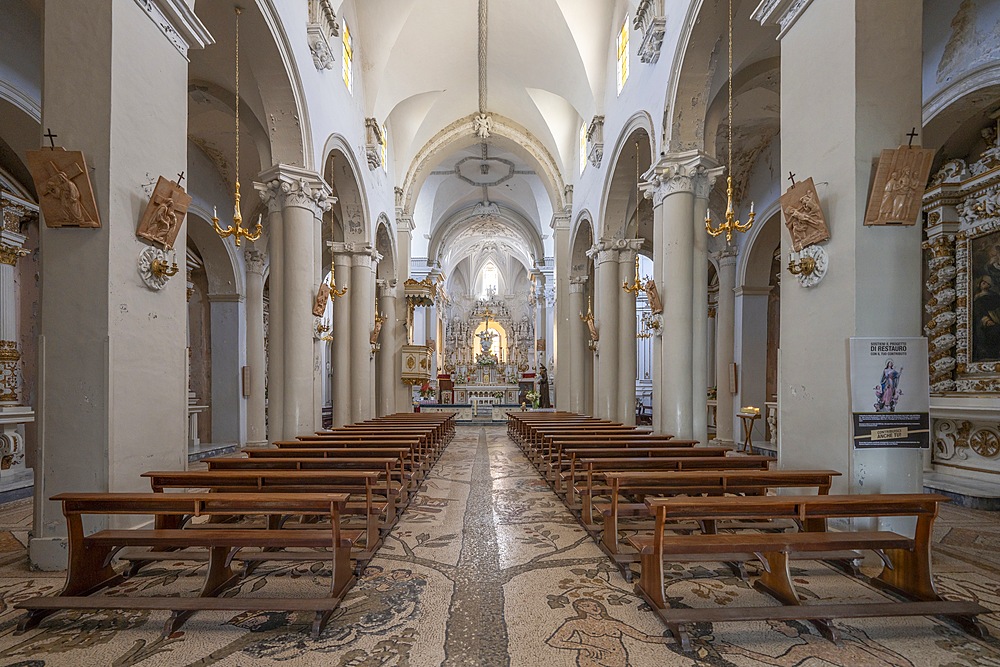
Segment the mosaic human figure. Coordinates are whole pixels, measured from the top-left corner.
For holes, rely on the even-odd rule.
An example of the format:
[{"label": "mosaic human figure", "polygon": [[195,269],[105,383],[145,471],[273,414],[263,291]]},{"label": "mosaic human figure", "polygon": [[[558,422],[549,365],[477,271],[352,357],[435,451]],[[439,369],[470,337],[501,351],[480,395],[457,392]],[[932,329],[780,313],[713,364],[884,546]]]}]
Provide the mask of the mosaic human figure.
[{"label": "mosaic human figure", "polygon": [[837,627],[841,630],[842,639],[837,644],[808,632],[801,623],[768,621],[770,627],[784,636],[801,640],[780,654],[775,656],[727,643],[719,648],[721,654],[739,655],[766,665],[777,667],[796,667],[818,661],[828,664],[847,666],[864,665],[870,667],[915,667],[909,659],[869,638],[865,632],[857,628],[842,624]]},{"label": "mosaic human figure", "polygon": [[550,646],[559,649],[578,651],[576,662],[578,667],[629,667],[629,656],[623,637],[628,637],[643,642],[657,644],[667,644],[670,640],[666,637],[646,634],[621,621],[610,616],[602,602],[589,598],[581,598],[573,601],[572,606],[577,616],[566,619],[545,642]]}]

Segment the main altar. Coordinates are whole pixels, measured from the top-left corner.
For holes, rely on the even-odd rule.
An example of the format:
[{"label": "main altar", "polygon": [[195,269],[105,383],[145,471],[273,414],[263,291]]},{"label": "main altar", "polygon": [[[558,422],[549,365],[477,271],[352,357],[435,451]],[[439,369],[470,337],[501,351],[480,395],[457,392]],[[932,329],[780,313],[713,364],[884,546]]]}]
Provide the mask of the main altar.
[{"label": "main altar", "polygon": [[524,400],[522,392],[531,388],[534,377],[531,367],[531,352],[535,341],[533,322],[526,317],[514,322],[507,307],[492,293],[484,299],[478,300],[467,317],[450,319],[446,326],[442,371],[438,378],[441,403],[484,405],[517,404]]}]

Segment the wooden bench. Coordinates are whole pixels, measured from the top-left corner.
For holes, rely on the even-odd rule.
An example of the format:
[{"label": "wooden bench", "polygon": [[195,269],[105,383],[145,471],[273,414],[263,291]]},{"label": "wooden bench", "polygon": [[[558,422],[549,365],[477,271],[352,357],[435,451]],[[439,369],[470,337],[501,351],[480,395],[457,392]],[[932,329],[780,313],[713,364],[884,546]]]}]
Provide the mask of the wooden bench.
[{"label": "wooden bench", "polygon": [[[615,559],[621,561],[618,538],[619,517],[653,517],[646,502],[627,502],[625,498],[661,497],[683,495],[764,495],[768,490],[812,488],[819,495],[828,495],[834,477],[841,476],[837,470],[691,470],[685,471],[616,471],[602,473],[609,490],[609,502],[594,502],[593,506],[603,518],[601,547]],[[716,533],[714,521],[701,522],[705,532]]]},{"label": "wooden bench", "polygon": [[[42,619],[60,610],[124,609],[165,610],[172,612],[163,630],[164,638],[176,631],[195,611],[279,610],[313,612],[312,636],[318,638],[330,615],[355,581],[350,562],[350,550],[361,531],[348,531],[341,528],[341,514],[348,499],[345,493],[248,494],[126,493],[64,493],[50,499],[61,503],[67,521],[69,554],[66,582],[59,595],[30,598],[15,605],[29,612],[19,621],[18,634],[38,626]],[[198,597],[178,597],[171,595],[152,597],[96,596],[92,594],[121,583],[125,578],[112,567],[112,560],[119,549],[130,546],[170,549],[207,548],[210,559]],[[332,580],[328,596],[320,598],[290,598],[218,597],[241,579],[239,573],[232,568],[232,557],[243,548],[261,548],[261,552],[240,555],[240,560],[323,560],[331,562]],[[238,527],[222,522],[198,529],[179,528],[189,516],[229,517],[236,515],[317,515],[329,517],[329,526],[297,530]],[[83,515],[155,515],[156,525],[153,529],[103,530],[84,535]],[[329,551],[287,552],[265,550],[295,548],[324,549]],[[178,560],[185,560],[185,551],[170,552]]]},{"label": "wooden bench", "polygon": [[[565,472],[568,479],[574,479],[577,460],[596,458],[617,458],[660,457],[686,458],[699,457],[718,457],[725,456],[732,451],[730,447],[669,447],[644,445],[639,441],[634,443],[621,443],[621,446],[612,447],[578,446],[564,447],[554,453],[552,462],[549,464],[547,478],[554,483],[557,493],[563,493],[562,479]],[[569,501],[573,501],[570,493]]]},{"label": "wooden bench", "polygon": [[[747,470],[768,470],[774,459],[766,456],[750,455],[742,456],[672,457],[629,457],[607,458],[583,458],[575,460],[577,466],[572,473],[567,473],[566,483],[580,499],[581,519],[588,525],[593,523],[592,506],[595,496],[604,495],[610,492],[610,488],[602,483],[603,477],[599,478],[597,474],[614,471],[652,470],[661,471],[742,469]],[[567,490],[567,503],[571,509],[577,509],[575,503],[571,504],[569,492]]]},{"label": "wooden bench", "polygon": [[318,491],[326,493],[345,493],[350,496],[341,510],[341,514],[360,516],[364,522],[364,547],[355,542],[353,555],[361,566],[371,558],[381,542],[381,534],[388,531],[395,523],[398,489],[380,480],[382,473],[377,471],[329,470],[196,470],[192,471],[148,471],[141,476],[149,479],[152,490],[161,494],[166,488],[185,489],[207,489],[214,492],[239,492],[293,493],[308,491]]},{"label": "wooden bench", "polygon": [[352,449],[287,449],[283,450],[257,450],[269,455],[251,455],[247,457],[214,457],[202,460],[210,470],[224,470],[228,469],[249,470],[385,470],[386,478],[400,484],[400,506],[407,504],[410,492],[414,490],[416,481],[410,450],[390,449],[360,452]]},{"label": "wooden bench", "polygon": [[[687,651],[691,646],[683,625],[702,622],[803,619],[814,623],[826,637],[834,641],[838,634],[830,619],[841,618],[918,615],[946,617],[980,638],[987,634],[974,616],[988,611],[977,603],[945,600],[937,593],[932,576],[930,546],[933,523],[940,503],[950,500],[939,494],[886,494],[878,495],[844,495],[737,497],[680,497],[647,499],[647,504],[656,517],[653,535],[627,538],[640,554],[641,574],[635,589],[655,611]],[[759,560],[762,570],[755,587],[777,599],[784,607],[727,607],[691,609],[669,609],[664,594],[663,561],[712,560],[727,561],[739,558]],[[807,555],[821,558],[823,552],[843,550],[874,550],[886,564],[872,583],[907,599],[906,601],[842,603],[803,603],[789,570],[789,557]],[[710,535],[666,535],[668,520],[770,520],[780,518],[798,520],[805,530],[794,533],[770,533],[740,532]],[[825,532],[828,518],[861,518],[889,516],[917,517],[913,538],[888,531]]]}]

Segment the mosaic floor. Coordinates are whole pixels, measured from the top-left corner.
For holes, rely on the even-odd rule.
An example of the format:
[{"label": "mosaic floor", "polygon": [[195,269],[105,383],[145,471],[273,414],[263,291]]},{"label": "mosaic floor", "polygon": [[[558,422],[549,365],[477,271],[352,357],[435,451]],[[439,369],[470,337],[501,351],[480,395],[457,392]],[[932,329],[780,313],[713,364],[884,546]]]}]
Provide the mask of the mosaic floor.
[{"label": "mosaic floor", "polygon": [[[1000,641],[977,641],[939,620],[919,618],[861,619],[837,622],[845,637],[839,645],[831,644],[805,623],[734,623],[694,628],[692,654],[681,653],[660,624],[506,436],[504,427],[461,428],[386,543],[317,641],[308,637],[308,618],[282,613],[199,613],[172,637],[159,638],[166,612],[59,613],[26,635],[12,635],[19,612],[12,607],[19,599],[60,589],[63,575],[28,572],[23,547],[30,521],[30,500],[0,507],[0,667],[268,665],[352,667],[498,666],[657,667],[662,665],[775,666],[1000,666]],[[1000,607],[1000,515],[945,506],[934,539],[939,588],[949,596],[977,599],[992,610]],[[674,605],[770,604],[720,564],[716,570],[702,566],[673,569],[666,590]],[[320,595],[328,582],[318,564],[297,563],[260,569],[244,581],[238,594],[267,596]],[[795,577],[806,594],[817,599],[881,599],[871,587],[813,562],[803,562]],[[115,589],[122,595],[195,590],[200,572],[198,564],[166,562]],[[1000,638],[1000,614],[982,617],[993,635]]]}]

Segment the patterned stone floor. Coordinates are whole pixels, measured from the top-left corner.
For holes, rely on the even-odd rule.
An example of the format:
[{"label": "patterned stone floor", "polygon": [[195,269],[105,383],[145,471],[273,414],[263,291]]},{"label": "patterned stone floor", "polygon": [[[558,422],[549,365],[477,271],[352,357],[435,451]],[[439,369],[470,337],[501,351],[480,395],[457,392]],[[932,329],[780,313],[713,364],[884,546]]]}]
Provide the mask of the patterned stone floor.
[{"label": "patterned stone floor", "polygon": [[[308,635],[308,619],[284,613],[199,613],[170,638],[159,638],[166,612],[59,613],[22,637],[12,634],[19,612],[11,607],[19,599],[60,589],[62,574],[28,572],[23,546],[30,519],[30,500],[0,507],[0,667],[268,665],[353,667],[498,666],[658,667],[662,665],[748,666],[752,665],[843,666],[1000,665],[1000,641],[978,641],[933,618],[861,619],[838,623],[846,637],[838,646],[826,641],[805,623],[735,623],[694,628],[695,653],[683,654],[570,513],[542,481],[499,426],[461,429],[360,581],[335,614],[322,637],[314,641]],[[1000,609],[1000,516],[946,506],[934,537],[939,586],[947,595],[977,599],[992,609]],[[677,568],[670,572],[667,591],[674,605],[770,604],[721,565]],[[244,581],[238,594],[267,596],[320,595],[328,581],[317,562],[262,568]],[[816,599],[881,599],[869,585],[807,561],[794,573],[805,594]],[[115,589],[122,595],[195,591],[201,570],[195,563],[165,563]],[[994,636],[1000,636],[1000,615],[983,617]]]}]

